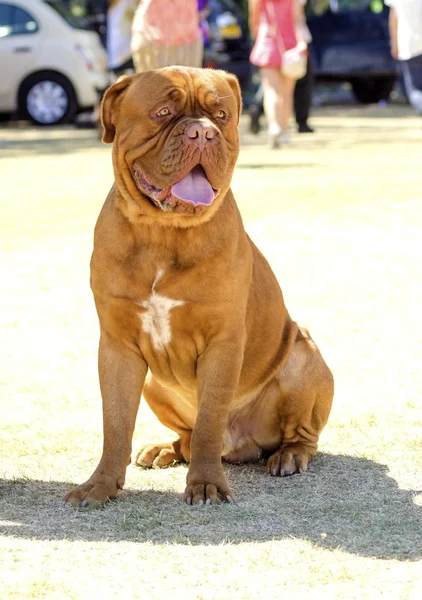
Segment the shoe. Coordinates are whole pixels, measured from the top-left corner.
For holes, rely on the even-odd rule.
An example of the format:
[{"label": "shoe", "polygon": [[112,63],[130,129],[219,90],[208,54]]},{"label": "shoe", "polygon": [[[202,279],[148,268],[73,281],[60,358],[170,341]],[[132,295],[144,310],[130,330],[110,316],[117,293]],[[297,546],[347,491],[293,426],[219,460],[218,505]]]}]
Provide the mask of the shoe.
[{"label": "shoe", "polygon": [[306,123],[299,123],[297,129],[298,133],[314,133],[314,129],[312,128],[305,122]]},{"label": "shoe", "polygon": [[251,105],[249,109],[250,121],[249,129],[252,134],[256,135],[259,133],[260,129],[260,125],[259,120],[261,112],[259,107],[256,105]]},{"label": "shoe", "polygon": [[281,134],[279,133],[269,133],[268,136],[268,145],[270,149],[276,149],[280,148],[280,140]]},{"label": "shoe", "polygon": [[410,92],[409,96],[409,100],[414,109],[420,114],[422,113],[422,91],[415,89]]},{"label": "shoe", "polygon": [[279,135],[279,143],[285,145],[283,144],[287,144],[291,143],[291,139],[288,132],[286,131],[282,131]]},{"label": "shoe", "polygon": [[277,131],[269,131],[268,136],[268,145],[270,149],[277,149],[281,147],[281,145],[286,145],[291,143],[291,139],[289,135],[288,131]]}]

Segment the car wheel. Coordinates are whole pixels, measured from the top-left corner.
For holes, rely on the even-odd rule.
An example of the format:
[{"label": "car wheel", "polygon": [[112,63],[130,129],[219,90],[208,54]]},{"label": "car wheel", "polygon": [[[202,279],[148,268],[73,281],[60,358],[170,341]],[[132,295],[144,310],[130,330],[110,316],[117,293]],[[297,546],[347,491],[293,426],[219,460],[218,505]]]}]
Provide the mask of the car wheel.
[{"label": "car wheel", "polygon": [[77,105],[75,93],[71,84],[68,79],[59,74],[46,72],[31,76],[25,80],[21,86],[19,94],[19,108],[22,115],[39,125],[53,125],[68,122],[73,118],[77,110]]},{"label": "car wheel", "polygon": [[390,78],[362,79],[358,79],[351,81],[352,90],[357,101],[363,104],[377,103],[383,100],[388,100],[395,83],[395,78]]}]

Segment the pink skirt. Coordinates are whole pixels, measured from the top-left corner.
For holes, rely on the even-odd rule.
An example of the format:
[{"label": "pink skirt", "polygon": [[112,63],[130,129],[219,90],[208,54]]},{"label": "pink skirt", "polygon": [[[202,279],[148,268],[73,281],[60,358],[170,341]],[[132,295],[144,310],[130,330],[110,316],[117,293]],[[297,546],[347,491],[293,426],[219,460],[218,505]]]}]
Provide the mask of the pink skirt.
[{"label": "pink skirt", "polygon": [[[286,50],[293,48],[297,45],[293,16],[293,4],[292,0],[278,0],[278,2],[271,2],[273,11],[268,7],[269,1],[262,2],[260,16],[260,23],[258,28],[257,37],[250,56],[251,63],[259,67],[263,67],[280,68],[282,64],[282,53]],[[274,24],[274,13],[278,22]]]}]

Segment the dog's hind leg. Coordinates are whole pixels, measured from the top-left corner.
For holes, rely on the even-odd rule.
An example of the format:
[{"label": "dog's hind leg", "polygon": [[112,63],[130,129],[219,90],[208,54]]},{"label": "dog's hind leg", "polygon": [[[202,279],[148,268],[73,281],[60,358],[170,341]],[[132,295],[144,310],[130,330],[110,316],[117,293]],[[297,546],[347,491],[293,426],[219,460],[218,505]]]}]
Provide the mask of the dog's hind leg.
[{"label": "dog's hind leg", "polygon": [[144,386],[143,395],[151,409],[163,424],[177,433],[179,438],[173,442],[158,444],[149,444],[141,448],[137,454],[134,463],[139,466],[143,467],[164,468],[179,462],[190,462],[190,448],[191,436],[194,423],[192,419],[196,417],[196,404],[193,408],[191,403],[183,400],[175,393],[159,384],[154,378],[150,377]]},{"label": "dog's hind leg", "polygon": [[276,476],[283,476],[306,471],[317,450],[319,436],[328,419],[331,407],[334,391],[334,384],[331,372],[325,363],[317,347],[307,331],[300,328],[294,346],[287,361],[276,378],[280,388],[279,411],[282,440],[279,448],[267,461],[267,473]]},{"label": "dog's hind leg", "polygon": [[190,440],[191,434],[189,431],[186,436],[180,437],[173,442],[158,444],[149,444],[141,448],[137,454],[134,463],[138,466],[150,468],[162,468],[170,466],[180,462],[189,462],[190,454]]}]

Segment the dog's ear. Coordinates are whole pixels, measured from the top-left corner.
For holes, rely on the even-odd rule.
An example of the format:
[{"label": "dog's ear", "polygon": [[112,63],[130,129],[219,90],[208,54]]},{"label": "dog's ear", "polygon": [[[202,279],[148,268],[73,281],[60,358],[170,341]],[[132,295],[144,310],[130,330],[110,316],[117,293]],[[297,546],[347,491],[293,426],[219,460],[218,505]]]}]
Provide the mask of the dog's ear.
[{"label": "dog's ear", "polygon": [[110,87],[106,92],[101,103],[101,119],[103,127],[103,132],[102,141],[105,143],[112,143],[115,136],[115,126],[113,122],[113,114],[115,107],[115,101],[120,95],[130,84],[132,76],[123,75],[118,78],[117,82]]},{"label": "dog's ear", "polygon": [[242,110],[242,101],[241,90],[239,82],[237,77],[233,74],[225,73],[226,78],[232,90],[237,102],[238,110],[238,122],[239,124],[240,117]]}]

